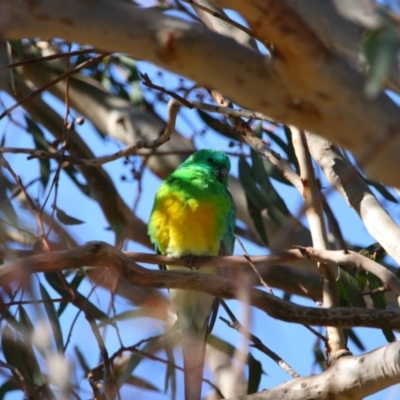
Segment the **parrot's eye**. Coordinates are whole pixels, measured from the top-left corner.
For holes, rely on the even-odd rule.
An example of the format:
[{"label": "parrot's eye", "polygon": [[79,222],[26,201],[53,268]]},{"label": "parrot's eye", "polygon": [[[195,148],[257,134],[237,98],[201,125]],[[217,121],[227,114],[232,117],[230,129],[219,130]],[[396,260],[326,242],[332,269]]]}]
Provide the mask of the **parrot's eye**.
[{"label": "parrot's eye", "polygon": [[214,161],[211,157],[207,159],[208,162],[212,164],[214,163]]}]

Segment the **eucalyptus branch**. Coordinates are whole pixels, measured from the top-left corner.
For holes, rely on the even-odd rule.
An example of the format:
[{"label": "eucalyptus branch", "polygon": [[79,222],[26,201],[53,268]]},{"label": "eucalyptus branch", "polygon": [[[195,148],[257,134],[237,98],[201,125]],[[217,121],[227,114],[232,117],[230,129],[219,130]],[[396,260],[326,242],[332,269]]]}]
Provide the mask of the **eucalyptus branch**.
[{"label": "eucalyptus branch", "polygon": [[223,317],[219,318],[224,322],[231,328],[236,330],[249,339],[252,344],[250,345],[265,354],[280,366],[283,370],[289,374],[294,378],[300,377],[300,375],[295,371],[277,354],[270,349],[256,336],[252,334],[240,323],[224,301],[222,299],[221,304],[229,316],[231,320],[229,321]]},{"label": "eucalyptus branch", "polygon": [[[305,247],[297,246],[297,248],[288,250],[277,254],[260,256],[250,255],[249,256],[253,265],[258,269],[266,268],[281,264],[289,264],[301,261],[308,260],[319,262],[342,264],[367,271],[380,278],[385,285],[396,294],[400,295],[400,281],[394,273],[378,263],[358,253],[351,251],[318,250],[311,247]],[[133,263],[139,262],[148,264],[159,265],[186,266],[196,269],[218,265],[227,268],[252,268],[249,264],[248,259],[243,256],[204,256],[173,258],[158,254],[143,253],[137,252],[120,252]],[[60,252],[44,253],[39,250],[0,249],[0,258],[11,260],[8,264],[3,264],[0,268],[0,285],[4,285],[1,279],[12,280],[13,272],[11,268],[14,262],[25,260],[30,263],[31,257],[42,257],[43,262],[57,253],[58,257],[62,257],[64,253],[68,255],[70,251],[73,252],[91,245],[97,244],[100,246],[110,246],[102,242],[90,242],[87,244],[65,252]],[[50,264],[47,268],[51,268]]]},{"label": "eucalyptus branch", "polygon": [[[0,266],[0,285],[3,286],[14,281],[19,281],[23,284],[28,284],[30,274],[38,272],[61,271],[86,266],[109,268],[122,276],[133,285],[149,288],[170,288],[185,289],[204,292],[214,296],[229,299],[237,298],[240,291],[240,283],[220,277],[193,271],[161,271],[149,270],[138,265],[129,257],[112,246],[102,242],[91,242],[86,245],[69,250],[58,252],[50,252],[17,259]],[[248,293],[250,304],[263,311],[274,318],[295,323],[319,326],[333,326],[342,327],[363,326],[395,329],[400,329],[400,314],[392,311],[354,308],[342,308],[320,309],[299,306],[275,297],[269,294],[254,288],[249,288]],[[241,257],[198,257],[193,260],[192,267],[196,267],[199,260],[210,262],[212,259],[212,265],[227,265],[227,261],[232,260],[234,264],[248,267],[248,261]],[[152,259],[155,264],[168,262],[169,265],[184,265],[183,260],[169,259],[162,256],[148,255],[140,257],[143,262],[147,262]],[[301,257],[299,249],[287,253],[287,258],[292,260]],[[257,263],[256,258],[252,258],[253,264]]]},{"label": "eucalyptus branch", "polygon": [[[291,128],[292,134],[293,145],[300,168],[301,174],[301,179],[303,187],[301,193],[304,199],[306,215],[309,223],[313,244],[316,249],[327,250],[329,247],[321,198],[317,184],[310,154],[304,132],[301,131],[296,128]],[[332,263],[327,263],[319,261],[317,265],[323,281],[322,289],[323,307],[328,308],[333,307],[337,307],[339,303],[339,299],[336,286],[336,272]],[[329,352],[333,360],[337,358],[349,353],[346,346],[346,341],[342,330],[335,327],[327,326],[327,344]]]}]

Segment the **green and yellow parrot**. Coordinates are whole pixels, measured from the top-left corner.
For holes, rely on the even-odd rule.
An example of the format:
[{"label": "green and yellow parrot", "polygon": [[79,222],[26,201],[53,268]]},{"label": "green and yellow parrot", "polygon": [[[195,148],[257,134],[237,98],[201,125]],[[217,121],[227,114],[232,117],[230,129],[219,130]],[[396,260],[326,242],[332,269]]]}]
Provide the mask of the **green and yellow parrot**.
[{"label": "green and yellow parrot", "polygon": [[[228,156],[222,152],[213,150],[202,150],[193,154],[172,173],[161,185],[156,195],[148,227],[150,239],[160,253],[172,257],[210,255],[232,255],[234,246],[234,233],[236,213],[234,203],[227,188],[230,163]],[[201,392],[205,352],[205,343],[209,328],[210,315],[213,309],[214,297],[205,293],[178,289],[172,289],[170,293],[172,306],[178,317],[178,321],[182,336],[184,362],[185,400],[200,400]],[[200,268],[201,273],[217,274],[217,267]],[[165,266],[170,270],[189,270],[184,267]]]}]

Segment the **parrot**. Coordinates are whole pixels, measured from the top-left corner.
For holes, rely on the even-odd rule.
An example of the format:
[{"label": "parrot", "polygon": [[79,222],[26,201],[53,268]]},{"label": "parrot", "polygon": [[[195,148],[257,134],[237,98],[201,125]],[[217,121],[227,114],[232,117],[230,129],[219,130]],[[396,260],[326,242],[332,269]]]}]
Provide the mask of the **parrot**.
[{"label": "parrot", "polygon": [[[159,253],[172,258],[202,256],[232,255],[235,241],[234,231],[236,218],[236,211],[233,199],[228,189],[228,182],[230,167],[229,157],[221,151],[205,149],[195,152],[162,182],[156,194],[148,225],[148,235]],[[206,339],[213,324],[218,306],[218,300],[206,293],[180,289],[170,289],[171,308],[177,315],[177,321],[182,337],[185,395],[185,400],[200,400],[202,384],[206,344]],[[217,274],[217,267],[200,268],[200,273]],[[184,266],[165,266],[167,270],[189,270]]]}]

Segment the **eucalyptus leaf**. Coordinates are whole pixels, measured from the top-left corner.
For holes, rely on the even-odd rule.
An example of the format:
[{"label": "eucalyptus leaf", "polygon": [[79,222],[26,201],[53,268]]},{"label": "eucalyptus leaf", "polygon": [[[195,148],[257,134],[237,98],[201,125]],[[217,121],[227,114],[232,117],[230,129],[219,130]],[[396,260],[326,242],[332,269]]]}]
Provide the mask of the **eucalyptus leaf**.
[{"label": "eucalyptus leaf", "polygon": [[247,393],[248,394],[257,393],[258,389],[261,379],[263,372],[262,366],[261,362],[254,358],[250,352],[248,358],[249,373]]},{"label": "eucalyptus leaf", "polygon": [[81,224],[85,222],[69,215],[59,208],[57,208],[56,211],[57,219],[62,223],[66,225],[79,225]]},{"label": "eucalyptus leaf", "polygon": [[218,133],[230,139],[236,140],[236,141],[240,139],[240,135],[233,129],[231,125],[225,122],[221,122],[220,119],[215,118],[210,115],[210,114],[198,109],[198,111],[197,109],[198,114],[203,121],[207,125],[212,129]]},{"label": "eucalyptus leaf", "polygon": [[358,283],[357,279],[353,276],[351,274],[345,266],[339,265],[339,279],[342,283],[348,300],[353,307],[360,307],[365,308],[366,306],[365,301],[361,293]]},{"label": "eucalyptus leaf", "polygon": [[48,316],[51,327],[53,333],[53,337],[56,344],[57,351],[61,354],[65,353],[64,352],[63,336],[60,322],[59,317],[56,310],[53,302],[51,302],[51,298],[47,291],[45,287],[40,283],[39,286],[41,295],[44,302],[44,307]]},{"label": "eucalyptus leaf", "polygon": [[[42,130],[36,122],[26,115],[24,115],[27,126],[27,131],[32,135],[36,148],[40,150],[48,150],[49,145],[46,139]],[[43,188],[46,188],[49,180],[50,174],[50,160],[45,158],[39,158],[41,181]]]},{"label": "eucalyptus leaf", "polygon": [[[142,360],[146,358],[144,354],[133,353],[131,356],[129,361],[122,374],[118,378],[118,387],[121,387],[128,380],[132,373]],[[155,347],[159,340],[158,336],[157,338],[152,339],[146,343],[142,350],[141,348],[141,353],[151,353],[152,349]]]}]

